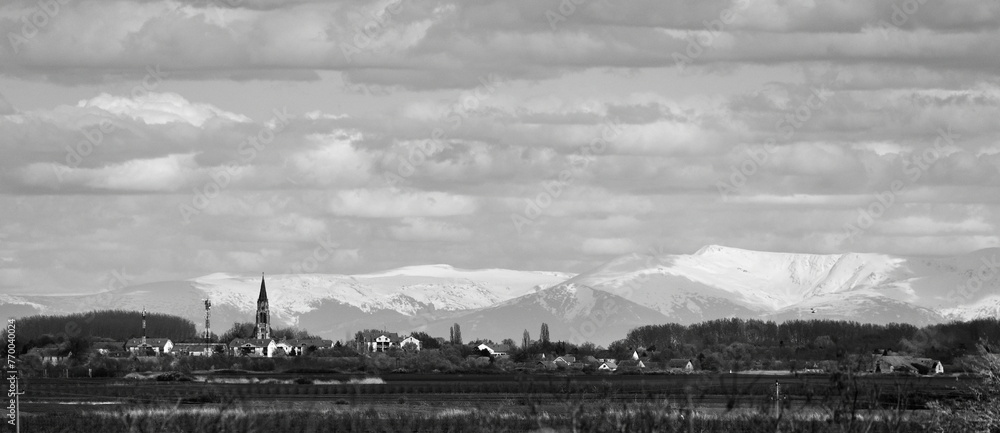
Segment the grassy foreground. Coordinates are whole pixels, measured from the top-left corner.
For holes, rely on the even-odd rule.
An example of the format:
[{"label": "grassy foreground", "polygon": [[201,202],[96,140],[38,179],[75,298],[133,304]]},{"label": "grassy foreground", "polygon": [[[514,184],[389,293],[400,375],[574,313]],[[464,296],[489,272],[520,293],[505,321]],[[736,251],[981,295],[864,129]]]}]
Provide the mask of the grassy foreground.
[{"label": "grassy foreground", "polygon": [[554,432],[873,432],[992,431],[989,426],[964,414],[936,411],[900,412],[875,411],[851,414],[824,410],[802,409],[776,417],[764,408],[710,412],[687,409],[665,402],[605,403],[594,402],[567,404],[554,408],[530,407],[522,410],[512,407],[486,408],[424,408],[408,405],[376,405],[352,406],[341,403],[307,408],[161,406],[107,411],[97,410],[30,415],[22,419],[25,431],[36,432],[261,432]]}]

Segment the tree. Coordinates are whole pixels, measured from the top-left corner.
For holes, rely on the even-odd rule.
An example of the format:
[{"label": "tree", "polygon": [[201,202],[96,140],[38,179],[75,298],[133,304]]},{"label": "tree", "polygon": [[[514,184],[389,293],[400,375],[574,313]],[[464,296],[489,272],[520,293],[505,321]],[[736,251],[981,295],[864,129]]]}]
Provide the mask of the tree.
[{"label": "tree", "polygon": [[255,325],[253,323],[245,322],[243,323],[234,323],[233,326],[220,337],[220,341],[227,343],[238,338],[249,338],[253,337]]},{"label": "tree", "polygon": [[421,347],[424,349],[436,349],[440,348],[440,344],[437,339],[431,336],[425,332],[412,332],[411,336],[415,338],[421,342]]},{"label": "tree", "polygon": [[452,344],[462,345],[462,338],[460,326],[458,323],[455,323],[452,328]]},{"label": "tree", "polygon": [[522,349],[527,349],[531,341],[530,338],[529,332],[525,329],[523,333],[522,340]]},{"label": "tree", "polygon": [[542,344],[548,344],[550,340],[549,337],[549,329],[547,323],[542,323],[541,327],[540,332],[539,338]]},{"label": "tree", "polygon": [[512,339],[508,338],[501,340],[501,344],[510,347],[511,349],[516,348],[516,344],[515,343]]}]

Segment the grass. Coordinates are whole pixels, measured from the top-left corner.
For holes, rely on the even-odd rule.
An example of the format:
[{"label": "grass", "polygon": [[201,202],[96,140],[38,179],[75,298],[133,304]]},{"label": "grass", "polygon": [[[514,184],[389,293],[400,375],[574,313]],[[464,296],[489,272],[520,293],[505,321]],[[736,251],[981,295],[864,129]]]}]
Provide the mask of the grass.
[{"label": "grass", "polygon": [[915,432],[932,431],[927,417],[908,414],[872,413],[837,419],[830,413],[819,410],[803,410],[776,418],[770,414],[751,409],[719,412],[692,410],[667,402],[650,402],[619,404],[590,403],[570,404],[545,410],[535,407],[524,412],[503,408],[448,407],[411,410],[374,405],[353,406],[337,400],[338,407],[328,406],[311,409],[243,407],[204,407],[162,406],[110,411],[100,410],[86,412],[24,417],[24,430],[35,432],[85,431],[118,432],[265,432],[284,431],[307,432],[477,432],[521,432],[545,429],[580,432],[764,432],[787,431],[836,432]]}]

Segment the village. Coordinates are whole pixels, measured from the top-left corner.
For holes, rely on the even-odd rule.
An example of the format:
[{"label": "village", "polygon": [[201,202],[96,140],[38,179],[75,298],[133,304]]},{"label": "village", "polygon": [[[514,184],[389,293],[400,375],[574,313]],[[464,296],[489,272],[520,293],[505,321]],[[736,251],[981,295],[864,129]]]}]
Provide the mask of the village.
[{"label": "village", "polygon": [[[272,332],[269,303],[265,282],[262,275],[252,334],[249,338],[235,338],[229,341],[211,342],[210,323],[210,301],[205,301],[205,342],[175,342],[168,338],[146,336],[146,310],[142,311],[141,336],[122,342],[96,342],[90,349],[97,355],[117,359],[153,360],[162,357],[226,357],[260,359],[271,359],[306,356],[320,358],[352,356],[378,360],[378,364],[390,372],[410,372],[399,362],[400,358],[421,354],[424,365],[438,365],[432,372],[489,369],[505,371],[587,373],[690,373],[725,370],[723,366],[714,365],[702,355],[689,358],[670,357],[674,352],[658,351],[655,346],[623,347],[619,344],[608,349],[588,344],[578,346],[548,342],[547,325],[543,324],[541,340],[530,340],[526,330],[520,348],[510,338],[498,344],[487,339],[462,343],[460,324],[453,325],[449,339],[430,336],[423,332],[401,333],[372,329],[359,330],[352,339],[344,342],[318,338],[296,338],[276,337]],[[858,371],[881,374],[936,375],[946,372],[941,362],[930,358],[910,356],[887,350],[882,350],[855,358],[865,365]],[[841,368],[842,361],[822,360],[791,364],[753,362],[737,365],[736,371],[760,371],[786,369],[790,372],[813,373],[832,373]],[[36,349],[44,367],[55,367],[68,364],[72,354],[60,355],[44,349]]]}]

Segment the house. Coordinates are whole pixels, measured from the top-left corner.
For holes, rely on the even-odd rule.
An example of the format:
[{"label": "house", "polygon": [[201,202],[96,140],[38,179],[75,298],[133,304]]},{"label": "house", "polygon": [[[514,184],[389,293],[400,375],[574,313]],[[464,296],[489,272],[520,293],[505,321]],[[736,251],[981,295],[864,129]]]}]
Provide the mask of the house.
[{"label": "house", "polygon": [[126,342],[125,349],[130,353],[139,356],[157,356],[170,353],[174,345],[170,339],[166,338],[132,338]]},{"label": "house", "polygon": [[406,337],[401,340],[399,346],[402,348],[407,348],[409,344],[413,346],[417,352],[421,350],[421,341],[411,335]]},{"label": "house", "polygon": [[490,355],[492,357],[506,356],[510,353],[511,349],[508,345],[498,345],[490,346],[484,343],[477,346],[477,349],[480,351],[486,350]]},{"label": "house", "polygon": [[618,367],[616,362],[612,360],[608,360],[610,361],[606,361],[602,362],[600,366],[598,366],[598,370],[605,371],[613,371],[617,370]]},{"label": "house", "polygon": [[618,370],[634,371],[641,370],[647,368],[643,361],[639,360],[624,360],[617,363]]},{"label": "house", "polygon": [[874,372],[879,373],[888,373],[909,372],[924,375],[942,374],[944,371],[943,365],[939,361],[928,358],[918,358],[907,356],[889,355],[887,356],[877,356],[875,360]]},{"label": "house", "polygon": [[694,365],[690,359],[670,359],[667,363],[667,367],[670,369],[679,369],[685,371],[694,371]]},{"label": "house", "polygon": [[235,339],[229,343],[229,348],[234,356],[269,357],[273,357],[277,348],[276,342],[272,339]]},{"label": "house", "polygon": [[367,330],[365,331],[360,331],[356,337],[357,350],[371,352],[385,352],[394,347],[399,348],[404,338],[400,337],[398,333],[394,333],[379,331]]},{"label": "house", "polygon": [[176,343],[173,348],[173,352],[185,356],[211,356],[217,353],[221,353],[225,351],[225,345],[216,343]]},{"label": "house", "polygon": [[298,356],[309,353],[315,350],[320,349],[333,347],[333,343],[331,340],[317,339],[285,339],[275,343],[277,348],[283,349],[284,353],[290,356]]},{"label": "house", "polygon": [[102,355],[109,356],[120,355],[125,353],[125,342],[96,342],[91,346],[97,353]]},{"label": "house", "polygon": [[562,365],[564,366],[572,364],[577,361],[575,356],[571,355],[565,355],[558,357],[553,360],[558,365]]},{"label": "house", "polygon": [[553,370],[557,368],[556,362],[552,361],[538,361],[536,364],[537,367],[546,369],[547,370]]}]

